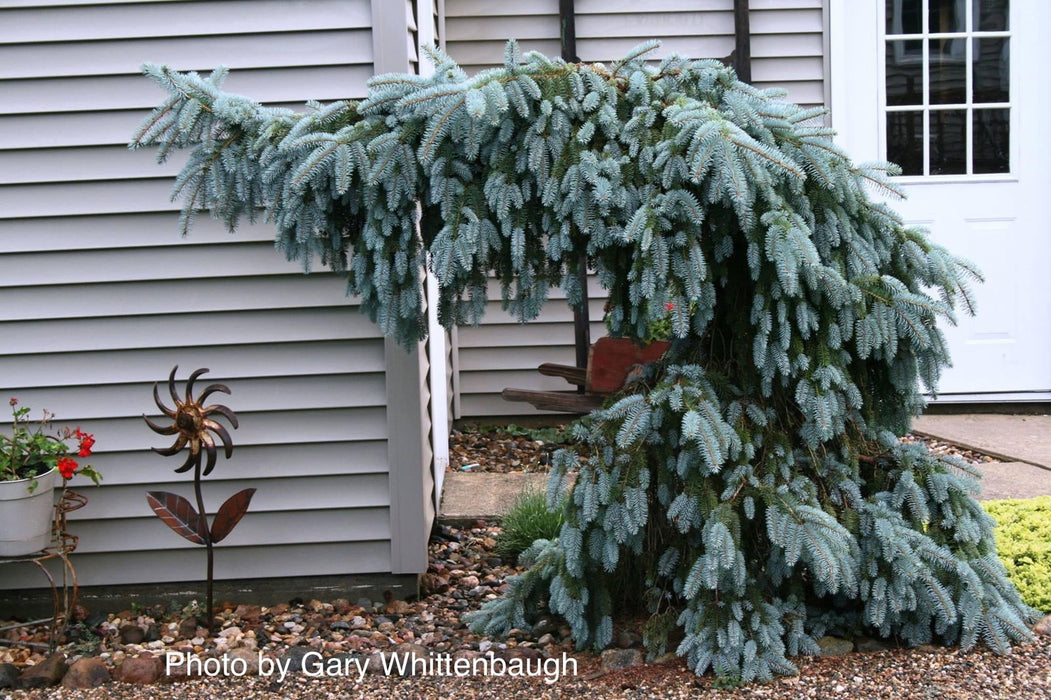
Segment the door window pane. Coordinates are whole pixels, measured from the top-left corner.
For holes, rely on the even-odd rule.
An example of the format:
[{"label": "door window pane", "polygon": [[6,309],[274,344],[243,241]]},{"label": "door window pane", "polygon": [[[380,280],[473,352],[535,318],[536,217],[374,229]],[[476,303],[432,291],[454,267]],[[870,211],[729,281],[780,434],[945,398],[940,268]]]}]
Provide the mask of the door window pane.
[{"label": "door window pane", "polygon": [[886,31],[887,35],[898,34],[922,34],[922,0],[886,0]]},{"label": "door window pane", "polygon": [[1005,173],[1009,171],[1009,109],[976,109],[973,113],[973,160],[973,173]]},{"label": "door window pane", "polygon": [[931,39],[929,44],[930,68],[929,72],[930,86],[930,104],[957,104],[966,102],[966,80],[965,39]]},{"label": "door window pane", "polygon": [[888,105],[923,105],[923,77],[922,40],[908,40],[906,41],[887,41],[886,64],[886,89]]},{"label": "door window pane", "polygon": [[966,110],[931,110],[930,115],[930,175],[963,174],[967,173],[966,154],[967,137],[966,130]]},{"label": "door window pane", "polygon": [[973,40],[973,103],[1005,102],[1009,101],[1009,40],[1005,38],[982,38]]},{"label": "door window pane", "polygon": [[1008,31],[1009,0],[973,0],[975,7],[975,14],[977,18],[975,22],[975,28],[980,31]]},{"label": "door window pane", "polygon": [[929,33],[935,33],[966,32],[965,10],[966,6],[965,0],[929,0]]},{"label": "door window pane", "polygon": [[900,111],[887,113],[887,142],[888,146],[887,159],[897,164],[901,167],[903,175],[920,175],[924,174],[923,159],[923,111]]}]

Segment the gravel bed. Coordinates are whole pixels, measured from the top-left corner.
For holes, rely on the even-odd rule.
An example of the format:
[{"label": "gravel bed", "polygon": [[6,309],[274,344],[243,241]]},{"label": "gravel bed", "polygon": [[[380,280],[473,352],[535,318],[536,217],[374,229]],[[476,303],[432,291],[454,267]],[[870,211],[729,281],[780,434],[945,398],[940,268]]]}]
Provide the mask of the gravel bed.
[{"label": "gravel bed", "polygon": [[1009,656],[1000,658],[987,651],[964,652],[943,649],[887,651],[851,654],[845,657],[801,660],[801,675],[782,679],[769,684],[754,684],[728,690],[716,689],[710,677],[697,678],[679,660],[600,674],[583,658],[579,673],[548,684],[541,680],[486,676],[455,678],[437,676],[401,677],[368,675],[362,681],[349,677],[310,678],[296,673],[280,684],[266,678],[249,676],[242,679],[223,677],[144,687],[115,683],[89,690],[56,689],[13,693],[15,698],[80,698],[92,700],[206,698],[301,698],[309,700],[324,698],[538,698],[688,698],[723,697],[760,698],[864,698],[868,700],[992,699],[1021,700],[1051,697],[1051,640],[1043,636],[1037,643],[1018,647]]},{"label": "gravel bed", "polygon": [[[291,601],[267,607],[223,603],[222,632],[213,637],[184,611],[157,609],[82,614],[101,637],[70,638],[61,649],[70,663],[82,657],[100,657],[116,678],[125,661],[139,655],[173,652],[202,659],[257,655],[281,661],[311,653],[363,662],[389,652],[472,659],[491,653],[502,659],[530,658],[538,673],[542,662],[549,675],[526,678],[500,675],[492,665],[482,675],[458,677],[448,668],[412,676],[378,673],[360,674],[347,664],[338,672],[289,673],[284,678],[251,672],[239,677],[226,674],[145,685],[113,682],[91,689],[0,690],[0,697],[27,698],[311,698],[559,698],[563,697],[622,698],[735,697],[760,698],[1051,698],[1051,637],[1039,635],[1034,643],[1018,646],[1005,658],[980,648],[968,652],[931,646],[850,653],[843,656],[797,659],[801,675],[734,688],[720,688],[711,677],[697,678],[680,659],[616,669],[595,654],[574,652],[567,628],[558,618],[542,618],[532,629],[515,631],[504,641],[473,634],[461,624],[459,616],[506,591],[506,578],[520,570],[493,552],[499,527],[478,521],[465,529],[441,525],[430,542],[430,569],[422,576],[420,600]],[[475,464],[478,471],[547,471],[548,455],[558,444],[492,430],[452,434],[452,465]],[[43,653],[0,646],[0,661],[23,667],[44,661]],[[994,461],[989,457],[924,438],[933,451],[957,455],[974,462]],[[625,651],[639,657],[639,638],[626,628],[616,638]],[[44,640],[43,630],[31,630],[26,638]],[[1051,633],[1051,617],[1042,626]]]},{"label": "gravel bed", "polygon": [[[519,570],[491,553],[498,527],[479,523],[465,529],[442,526],[430,543],[430,569],[423,579],[426,595],[417,601],[298,601],[267,607],[224,605],[222,635],[213,638],[199,627],[180,635],[181,615],[155,619],[144,613],[129,621],[131,610],[109,615],[97,626],[104,636],[91,651],[72,642],[63,648],[72,663],[79,655],[101,655],[112,669],[144,651],[160,654],[170,650],[213,659],[240,649],[278,659],[314,650],[327,658],[341,654],[366,661],[374,653],[415,649],[425,654],[477,657],[490,650],[503,659],[528,656],[552,664],[547,677],[520,678],[491,673],[461,678],[440,669],[415,676],[359,674],[352,668],[309,675],[292,672],[279,681],[278,674],[211,677],[145,686],[114,682],[88,690],[62,688],[10,691],[12,698],[91,698],[99,700],[158,698],[555,698],[567,697],[620,698],[740,697],[753,698],[1051,698],[1051,637],[1039,635],[1034,643],[1017,646],[1004,658],[980,648],[968,652],[932,646],[849,653],[843,656],[797,659],[801,675],[732,689],[719,689],[711,677],[697,678],[680,659],[610,670],[596,654],[574,652],[565,627],[558,618],[542,618],[532,629],[516,631],[505,641],[474,635],[459,622],[459,615],[504,591],[505,578]],[[146,626],[163,635],[153,642],[126,642],[127,630]],[[617,643],[638,656],[638,636],[618,625]],[[41,662],[44,656],[37,653],[23,661]]]}]

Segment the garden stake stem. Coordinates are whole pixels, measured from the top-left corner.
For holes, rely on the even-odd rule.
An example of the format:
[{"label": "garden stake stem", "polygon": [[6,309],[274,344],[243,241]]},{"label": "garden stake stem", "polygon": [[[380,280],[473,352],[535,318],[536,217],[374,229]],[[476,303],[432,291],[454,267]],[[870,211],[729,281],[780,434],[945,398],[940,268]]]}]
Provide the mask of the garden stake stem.
[{"label": "garden stake stem", "polygon": [[[209,530],[205,528],[203,533],[206,550],[206,617],[207,627],[210,633],[215,633],[215,618],[213,610],[213,568],[214,554],[212,538]],[[206,512],[204,506],[201,488],[201,456],[198,455],[195,463],[194,488],[198,511],[203,516]]]}]

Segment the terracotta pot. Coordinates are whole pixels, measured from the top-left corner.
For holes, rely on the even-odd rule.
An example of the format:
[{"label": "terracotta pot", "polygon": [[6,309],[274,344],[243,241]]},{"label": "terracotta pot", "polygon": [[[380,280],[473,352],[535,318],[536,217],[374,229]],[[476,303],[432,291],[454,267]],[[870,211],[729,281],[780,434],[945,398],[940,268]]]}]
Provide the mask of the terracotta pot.
[{"label": "terracotta pot", "polygon": [[51,542],[51,532],[54,513],[54,489],[60,476],[57,467],[35,478],[12,481],[0,481],[0,557],[10,557],[31,554],[43,550]]},{"label": "terracotta pot", "polygon": [[670,348],[670,342],[661,340],[651,342],[647,345],[637,345],[630,338],[601,337],[591,347],[588,368],[588,389],[595,393],[611,393],[620,389],[624,384],[630,369],[633,365],[655,362]]}]

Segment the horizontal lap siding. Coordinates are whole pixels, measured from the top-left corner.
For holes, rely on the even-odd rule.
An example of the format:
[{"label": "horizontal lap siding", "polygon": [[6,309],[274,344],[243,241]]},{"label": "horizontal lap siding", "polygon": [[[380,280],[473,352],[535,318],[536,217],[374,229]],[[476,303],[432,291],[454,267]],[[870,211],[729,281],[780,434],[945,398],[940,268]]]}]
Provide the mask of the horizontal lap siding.
[{"label": "horizontal lap siding", "polygon": [[[245,226],[232,236],[204,213],[188,238],[179,237],[176,207],[168,200],[173,176],[182,160],[158,167],[149,151],[129,152],[124,145],[164,93],[138,73],[142,61],[167,62],[177,69],[207,71],[222,63],[234,69],[224,87],[276,105],[361,97],[372,71],[371,9],[368,0],[315,0],[247,2],[6,3],[0,14],[0,230],[0,394],[58,414],[58,421],[95,433],[100,452],[90,460],[105,475],[102,488],[78,484],[90,503],[70,516],[71,530],[82,538],[75,561],[81,585],[200,580],[203,554],[152,516],[144,492],[163,488],[190,497],[192,480],[172,471],[182,460],[151,454],[149,446],[167,447],[172,439],[151,433],[140,416],[156,415],[151,386],[164,381],[173,365],[180,364],[179,380],[199,366],[212,369],[198,381],[198,390],[213,382],[228,383],[233,393],[216,399],[236,410],[242,427],[231,432],[236,446],[232,460],[222,459],[205,482],[204,499],[210,511],[240,488],[258,488],[245,521],[224,542],[215,563],[218,579],[392,571],[384,340],[346,295],[343,282],[329,274],[303,275],[301,266],[275,253],[269,226]],[[38,572],[5,570],[0,588],[39,586]]]},{"label": "horizontal lap siding", "polygon": [[753,84],[763,88],[781,88],[787,90],[789,100],[807,106],[825,105],[824,30],[824,17],[823,0],[751,0],[750,26]]},{"label": "horizontal lap siding", "polygon": [[[499,394],[504,387],[555,390],[571,388],[564,380],[538,375],[535,367],[544,362],[575,364],[573,315],[564,301],[551,301],[538,321],[522,326],[500,310],[500,301],[491,302],[480,326],[460,328],[455,335],[454,381],[456,417],[540,414],[528,404],[503,402]],[[656,37],[663,45],[651,55],[661,57],[676,53],[695,58],[725,58],[734,48],[733,0],[648,0],[576,0],[577,53],[582,61],[608,62],[621,57],[638,44]],[[788,89],[788,99],[809,105],[824,104],[823,35],[823,0],[750,0],[752,76],[757,86]],[[516,38],[523,51],[536,50],[551,56],[560,56],[558,0],[533,0],[515,3],[494,3],[487,0],[445,0],[446,51],[471,73],[502,64],[506,40]],[[593,277],[591,311],[593,340],[602,334],[603,294]],[[490,288],[490,298],[500,299],[497,285]]]},{"label": "horizontal lap siding", "polygon": [[549,56],[560,56],[558,0],[526,0],[519,2],[493,2],[489,0],[445,0],[444,28],[446,52],[466,70],[471,73],[503,64],[505,46],[508,39],[515,37],[522,52],[537,51]]}]

